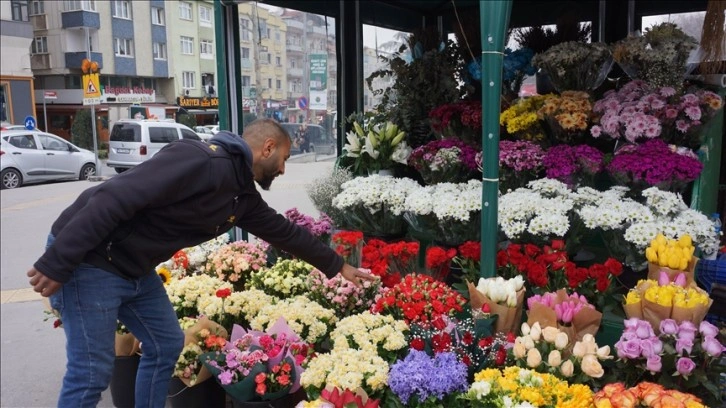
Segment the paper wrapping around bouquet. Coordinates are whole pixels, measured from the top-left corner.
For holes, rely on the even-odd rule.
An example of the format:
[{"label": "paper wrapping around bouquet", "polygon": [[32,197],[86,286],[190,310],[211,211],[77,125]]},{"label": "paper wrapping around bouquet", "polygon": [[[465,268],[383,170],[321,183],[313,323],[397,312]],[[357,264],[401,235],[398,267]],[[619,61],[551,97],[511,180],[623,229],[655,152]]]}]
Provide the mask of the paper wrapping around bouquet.
[{"label": "paper wrapping around bouquet", "polygon": [[480,310],[484,304],[488,304],[490,308],[490,313],[498,315],[495,325],[495,331],[505,333],[516,333],[521,322],[525,292],[524,287],[517,292],[517,304],[514,308],[499,304],[490,299],[476,288],[472,283],[467,281],[470,298],[470,303],[473,310]]},{"label": "paper wrapping around bouquet", "polygon": [[670,282],[673,282],[680,273],[683,273],[686,279],[686,284],[689,285],[695,280],[695,272],[696,265],[699,260],[697,257],[692,257],[685,270],[677,270],[662,266],[648,262],[648,274],[647,279],[651,279],[657,281],[659,280],[660,272],[665,272],[668,276]]},{"label": "paper wrapping around bouquet", "polygon": [[116,333],[115,338],[115,352],[116,356],[130,356],[140,352],[140,343],[133,334],[129,333],[122,334]]},{"label": "paper wrapping around bouquet", "polygon": [[[704,318],[713,302],[709,297],[708,305],[701,305],[691,308],[684,308],[676,306],[664,306],[648,300],[645,297],[645,293],[648,288],[655,284],[650,281],[643,281],[634,289],[638,291],[641,301],[637,303],[623,305],[625,313],[627,318],[637,318],[648,321],[656,334],[659,334],[660,324],[662,320],[670,318],[674,320],[679,324],[685,321],[692,321],[697,327]],[[703,289],[697,287],[693,281],[688,286],[698,291],[704,293]]]},{"label": "paper wrapping around bouquet", "polygon": [[[573,318],[572,323],[568,326],[559,324],[555,310],[538,302],[534,302],[528,313],[528,318],[527,322],[530,327],[537,321],[541,328],[550,327],[554,327],[567,334],[569,342],[567,349],[571,349],[577,341],[581,340],[587,333],[595,336],[599,329],[602,318],[602,313],[598,311],[593,307],[583,307]],[[565,289],[561,289],[556,292],[556,299],[555,304],[561,303],[569,297]]]},{"label": "paper wrapping around bouquet", "polygon": [[[208,319],[207,317],[200,317],[195,324],[184,331],[185,338],[184,339],[184,346],[200,341],[196,335],[202,330],[207,329],[210,333],[227,339],[228,335],[226,329],[217,323]],[[203,364],[195,381],[193,385],[190,378],[179,378],[187,387],[191,387],[197,385],[210,378],[211,374]]]}]

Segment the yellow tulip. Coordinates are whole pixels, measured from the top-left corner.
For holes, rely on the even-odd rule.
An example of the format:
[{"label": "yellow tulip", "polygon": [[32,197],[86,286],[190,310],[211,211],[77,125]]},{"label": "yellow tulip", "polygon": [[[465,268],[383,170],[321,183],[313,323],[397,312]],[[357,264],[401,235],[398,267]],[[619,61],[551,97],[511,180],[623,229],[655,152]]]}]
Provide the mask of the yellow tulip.
[{"label": "yellow tulip", "polygon": [[682,258],[681,256],[679,265],[677,269],[685,271],[687,269],[689,261],[689,258],[683,257]]},{"label": "yellow tulip", "polygon": [[648,262],[655,263],[657,262],[658,258],[657,252],[651,247],[647,247],[645,252]]},{"label": "yellow tulip", "polygon": [[678,267],[680,263],[680,257],[676,254],[672,254],[668,259],[668,267],[672,269],[678,269]]},{"label": "yellow tulip", "polygon": [[632,290],[628,292],[628,293],[625,300],[626,305],[635,304],[640,303],[641,299],[638,292],[636,290]]},{"label": "yellow tulip", "polygon": [[658,258],[658,264],[661,266],[667,267],[669,263],[669,254],[666,252],[660,252]]},{"label": "yellow tulip", "polygon": [[692,246],[692,240],[689,234],[685,234],[679,238],[679,243],[681,247],[686,248]]},{"label": "yellow tulip", "polygon": [[658,233],[656,237],[656,241],[664,245],[667,243],[667,239],[666,238],[662,233]]}]

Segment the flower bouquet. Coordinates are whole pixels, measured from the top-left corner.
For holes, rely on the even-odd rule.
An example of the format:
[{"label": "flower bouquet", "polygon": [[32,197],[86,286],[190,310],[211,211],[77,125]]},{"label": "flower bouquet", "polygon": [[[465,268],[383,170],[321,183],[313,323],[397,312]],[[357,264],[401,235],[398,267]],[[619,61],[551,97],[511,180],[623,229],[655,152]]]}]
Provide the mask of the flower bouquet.
[{"label": "flower bouquet", "polygon": [[478,170],[475,159],[478,150],[459,139],[445,139],[430,142],[413,150],[408,159],[408,164],[420,173],[424,181],[428,185],[446,182],[456,183],[465,182],[474,177]]},{"label": "flower bouquet", "polygon": [[532,61],[532,65],[545,71],[549,76],[553,86],[560,92],[569,91],[585,91],[594,90],[602,84],[613,65],[613,58],[606,44],[600,43],[586,43],[574,41],[570,41],[554,45],[546,51],[535,56]]},{"label": "flower bouquet", "polygon": [[472,310],[480,310],[484,304],[488,305],[491,313],[498,315],[495,325],[495,331],[499,333],[507,333],[514,332],[521,321],[525,292],[524,281],[521,275],[506,280],[502,277],[488,278],[480,278],[476,287],[471,282],[467,282],[470,301]]},{"label": "flower bouquet", "polygon": [[426,274],[432,277],[436,280],[442,282],[448,281],[451,271],[451,264],[457,253],[456,248],[447,248],[439,246],[430,246],[426,249],[425,256]]},{"label": "flower bouquet", "polygon": [[300,377],[301,383],[310,398],[318,398],[326,388],[331,389],[336,388],[344,390],[355,390],[362,389],[369,397],[380,400],[383,396],[388,384],[389,364],[371,348],[358,349],[348,348],[334,349],[328,353],[318,354],[310,360],[305,370]]},{"label": "flower bouquet", "polygon": [[391,287],[400,282],[402,276],[412,273],[416,267],[415,263],[419,253],[420,246],[419,242],[415,241],[408,242],[404,241],[389,243],[376,239],[372,239],[367,242],[362,251],[363,256],[362,267],[371,270],[371,273],[379,277],[384,287]]},{"label": "flower bouquet", "polygon": [[392,365],[389,374],[388,383],[391,390],[396,397],[406,407],[421,407],[442,408],[454,406],[456,402],[456,398],[468,388],[467,370],[466,365],[458,360],[456,354],[449,352],[437,353],[432,357],[421,351],[413,350],[402,360],[398,361]]},{"label": "flower bouquet", "polygon": [[539,117],[537,113],[542,107],[548,98],[554,97],[554,95],[535,95],[533,96],[519,99],[500,114],[500,125],[505,128],[507,133],[518,140],[534,142],[541,142],[545,140],[546,136]]},{"label": "flower bouquet", "polygon": [[317,210],[322,214],[329,216],[335,226],[342,229],[346,228],[344,214],[332,205],[333,198],[339,194],[343,183],[352,179],[354,175],[347,168],[335,166],[330,175],[324,176],[319,176],[306,186],[307,194]]},{"label": "flower bouquet", "polygon": [[703,164],[696,158],[673,150],[661,140],[655,139],[639,145],[624,146],[617,151],[612,160],[607,166],[607,170],[611,177],[619,184],[625,185],[631,188],[631,194],[637,194],[649,187],[655,186],[663,190],[681,193],[685,190],[686,186],[699,176],[703,168]]},{"label": "flower bouquet", "polygon": [[172,278],[179,279],[185,276],[197,273],[206,262],[209,255],[228,243],[229,239],[229,235],[225,233],[217,237],[196,246],[179,250],[168,260],[158,265],[156,269],[157,273],[161,275],[166,285]]},{"label": "flower bouquet", "polygon": [[360,286],[357,285],[338,274],[332,278],[327,278],[323,273],[314,268],[307,277],[305,285],[307,288],[306,293],[307,297],[324,307],[335,311],[337,315],[345,317],[363,312],[370,308],[379,292],[381,287],[381,281],[363,281]]},{"label": "flower bouquet", "polygon": [[351,167],[354,174],[361,175],[377,173],[381,170],[391,170],[395,163],[405,164],[412,150],[405,141],[406,133],[398,129],[398,126],[391,122],[381,123],[374,123],[370,119],[368,123],[353,121],[353,130],[346,133],[347,141],[343,148],[344,152],[343,156],[352,161]]},{"label": "flower bouquet", "polygon": [[602,314],[582,296],[576,293],[569,295],[562,289],[555,292],[549,292],[542,295],[535,295],[527,299],[528,310],[527,314],[528,318],[527,322],[531,327],[537,321],[541,327],[555,327],[567,334],[572,343],[582,340],[586,334],[593,336],[598,332],[602,318]]},{"label": "flower bouquet", "polygon": [[[318,219],[308,215],[300,213],[297,208],[290,208],[283,214],[289,221],[305,229],[315,237],[319,239],[327,245],[330,241],[332,228],[332,219],[323,212]],[[284,251],[278,249],[263,240],[263,247],[266,247],[266,251],[269,265],[274,264],[277,260],[288,259],[294,259],[292,255]]]},{"label": "flower bouquet", "polygon": [[691,392],[709,402],[708,406],[718,406],[721,399],[719,387],[719,358],[726,349],[717,338],[719,331],[717,327],[705,321],[697,325],[687,320],[679,324],[673,319],[663,319],[657,328],[660,334],[656,334],[653,327],[649,322],[635,318],[625,320],[625,329],[620,339],[615,345],[618,357],[615,368],[618,374],[618,378],[623,380],[626,385],[634,385],[642,380],[653,381],[665,387]]},{"label": "flower bouquet", "polygon": [[196,385],[205,381],[211,377],[211,373],[204,366],[200,360],[200,356],[208,352],[212,352],[221,351],[227,342],[227,331],[220,325],[204,317],[202,317],[192,326],[184,330],[185,335],[184,346],[177,361],[172,376],[178,378],[188,387]]},{"label": "flower bouquet", "polygon": [[632,387],[628,388],[621,382],[607,384],[592,397],[596,407],[604,406],[621,407],[661,407],[684,408],[707,408],[700,399],[693,395],[673,389],[666,389],[662,385],[645,381],[643,381]]},{"label": "flower bouquet", "polygon": [[280,298],[288,298],[294,296],[301,295],[308,292],[307,279],[315,267],[301,260],[284,259],[279,261],[269,268],[265,267],[250,273],[245,284],[246,289],[258,289],[272,296]]},{"label": "flower bouquet", "polygon": [[217,277],[232,284],[236,290],[242,290],[247,277],[251,272],[256,271],[267,265],[267,255],[261,245],[242,241],[237,241],[223,246],[210,254],[205,265],[199,269],[201,272],[208,275]]},{"label": "flower bouquet", "polygon": [[336,252],[349,264],[355,266],[361,266],[361,254],[364,236],[362,232],[358,231],[339,231],[332,236],[331,241],[331,245]]},{"label": "flower bouquet", "polygon": [[441,134],[447,139],[457,139],[475,145],[481,145],[482,111],[481,101],[477,100],[468,101],[462,100],[454,103],[441,105],[431,110],[429,116],[433,130]]},{"label": "flower bouquet", "polygon": [[499,190],[504,193],[522,187],[526,186],[528,182],[538,178],[542,169],[543,160],[546,155],[544,150],[537,144],[526,140],[514,141],[502,140],[499,144]]},{"label": "flower bouquet", "polygon": [[124,356],[132,356],[139,353],[141,345],[138,339],[128,330],[124,324],[117,320],[117,325],[115,333],[115,340],[114,344],[115,350],[115,354],[117,357]]},{"label": "flower bouquet", "polygon": [[562,143],[569,144],[583,141],[590,123],[592,115],[592,105],[589,95],[585,92],[567,91],[558,96],[554,96],[547,98],[542,106],[537,112],[538,118],[546,124],[545,130],[549,133],[551,144],[558,144]]},{"label": "flower bouquet", "polygon": [[[462,282],[477,282],[480,277],[481,270],[480,266],[481,252],[481,241],[467,241],[457,247],[457,254],[453,259],[453,264],[461,269],[461,276]],[[458,289],[457,284],[452,285]]]},{"label": "flower bouquet", "polygon": [[555,327],[551,326],[541,328],[538,322],[531,327],[526,323],[522,323],[522,336],[516,338],[512,352],[516,365],[543,373],[547,373],[571,383],[599,385],[597,381],[605,375],[601,362],[613,358],[610,354],[610,346],[598,347],[592,335],[584,335],[583,339],[572,344],[567,334]]},{"label": "flower bouquet", "polygon": [[510,366],[502,370],[489,368],[481,371],[475,375],[474,380],[468,390],[461,398],[476,408],[501,407],[553,407],[564,408],[587,407],[592,406],[592,391],[588,386],[581,384],[569,385],[567,381],[561,380],[550,374],[539,373],[535,371],[514,366]]},{"label": "flower bouquet", "polygon": [[[276,303],[280,299],[269,295],[260,290],[254,289],[237,292],[232,292],[222,303],[223,310],[226,314],[237,318],[233,323],[244,325],[240,322],[249,322],[251,318],[257,315],[263,307]],[[207,317],[212,314],[206,313]]]},{"label": "flower bouquet", "polygon": [[198,315],[205,317],[223,327],[227,333],[231,331],[234,324],[247,324],[242,312],[242,305],[246,300],[244,296],[239,294],[243,292],[233,292],[229,287],[218,288],[214,294],[205,294],[199,297],[197,304]]},{"label": "flower bouquet", "polygon": [[300,375],[303,371],[302,366],[309,358],[312,348],[301,340],[285,323],[285,319],[279,319],[266,333],[246,330],[237,325],[233,330],[230,341],[225,344],[222,351],[203,354],[200,359],[224,389],[234,400],[242,402],[251,401],[266,401],[279,399],[298,390],[300,386]]},{"label": "flower bouquet", "polygon": [[392,363],[408,349],[407,339],[409,332],[409,326],[402,320],[398,320],[391,316],[370,313],[367,311],[360,314],[352,315],[341,320],[331,334],[331,339],[334,350],[359,349],[374,351],[387,362]]},{"label": "flower bouquet", "polygon": [[591,146],[585,144],[572,146],[563,144],[550,147],[542,160],[543,168],[544,166],[546,177],[558,180],[566,184],[570,187],[581,186],[594,186],[594,178],[604,169],[604,155],[597,149]]},{"label": "flower bouquet", "polygon": [[689,321],[698,325],[704,318],[713,301],[709,296],[707,292],[693,284],[686,286],[685,279],[678,280],[683,286],[667,280],[663,285],[654,280],[642,280],[632,289],[628,293],[625,299],[624,309],[627,317],[646,320],[657,330],[660,326],[660,322],[665,319],[672,319],[679,323]]},{"label": "flower bouquet", "polygon": [[435,280],[430,276],[418,274],[412,274],[404,277],[400,283],[391,288],[386,288],[382,291],[381,296],[372,307],[372,312],[393,316],[398,319],[404,319],[407,323],[418,322],[425,324],[429,324],[438,317],[444,315],[452,315],[462,311],[467,300],[443,283]]},{"label": "flower bouquet", "polygon": [[275,303],[264,306],[250,320],[251,329],[262,331],[276,323],[279,318],[284,318],[291,329],[307,342],[319,346],[327,337],[337,319],[333,310],[324,308],[317,303],[304,296],[297,296],[292,298],[282,299]]},{"label": "flower bouquet", "polygon": [[312,401],[302,401],[294,408],[378,408],[380,401],[368,397],[366,393],[361,389],[357,389],[355,393],[347,389],[341,392],[339,388],[329,387],[322,390],[320,397]]},{"label": "flower bouquet", "polygon": [[648,261],[648,279],[657,279],[661,285],[666,284],[671,281],[675,281],[680,274],[685,284],[689,284],[694,281],[695,266],[698,260],[693,254],[695,250],[690,235],[686,234],[682,235],[678,240],[672,239],[668,241],[663,234],[659,233],[646,250],[646,257]]},{"label": "flower bouquet", "polygon": [[365,177],[359,177],[343,184],[341,193],[333,199],[333,205],[345,213],[350,225],[366,234],[381,236],[402,235],[405,231],[405,224],[402,219],[401,215],[405,208],[404,203],[409,191],[418,188],[418,184],[410,179],[376,175]]},{"label": "flower bouquet", "polygon": [[192,275],[177,279],[173,279],[165,288],[168,296],[178,318],[189,317],[195,317],[200,314],[198,305],[201,299],[209,297],[216,297],[217,290],[224,289],[232,290],[232,284],[215,277],[207,275]]}]

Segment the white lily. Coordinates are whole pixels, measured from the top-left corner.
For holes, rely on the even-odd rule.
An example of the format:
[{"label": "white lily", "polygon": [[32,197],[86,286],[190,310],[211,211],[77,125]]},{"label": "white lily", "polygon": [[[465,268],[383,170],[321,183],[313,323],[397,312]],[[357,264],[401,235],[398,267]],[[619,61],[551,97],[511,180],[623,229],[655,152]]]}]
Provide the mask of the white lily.
[{"label": "white lily", "polygon": [[346,155],[348,157],[359,157],[361,151],[361,147],[360,140],[357,134],[351,131],[347,133],[347,138],[346,136],[347,142],[343,149],[347,152]]},{"label": "white lily", "polygon": [[409,157],[413,149],[407,145],[405,140],[397,145],[394,151],[391,156],[391,159],[396,162],[403,164],[407,164],[408,157]]},{"label": "white lily", "polygon": [[380,153],[378,150],[376,150],[372,143],[370,138],[366,138],[365,146],[363,148],[360,154],[367,153],[371,158],[376,159],[379,157]]}]

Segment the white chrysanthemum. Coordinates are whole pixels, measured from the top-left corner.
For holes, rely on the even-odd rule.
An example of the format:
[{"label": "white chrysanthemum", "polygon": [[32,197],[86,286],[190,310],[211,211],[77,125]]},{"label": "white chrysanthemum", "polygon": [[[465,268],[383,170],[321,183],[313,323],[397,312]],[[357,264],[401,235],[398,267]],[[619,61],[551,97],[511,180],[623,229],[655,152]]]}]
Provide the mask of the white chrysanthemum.
[{"label": "white chrysanthemum", "polygon": [[681,195],[679,194],[661,190],[656,187],[650,187],[642,192],[642,196],[646,198],[646,204],[654,210],[657,214],[665,216],[676,214],[687,209],[687,207],[683,201]]},{"label": "white chrysanthemum", "polygon": [[571,190],[567,186],[566,184],[559,181],[555,179],[545,178],[535,180],[528,183],[528,188],[533,191],[538,192],[542,195],[548,197],[553,197],[558,196],[567,197],[571,194]]}]

